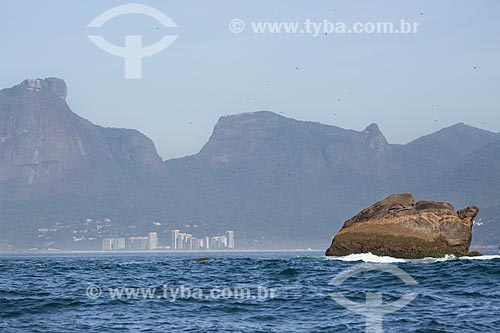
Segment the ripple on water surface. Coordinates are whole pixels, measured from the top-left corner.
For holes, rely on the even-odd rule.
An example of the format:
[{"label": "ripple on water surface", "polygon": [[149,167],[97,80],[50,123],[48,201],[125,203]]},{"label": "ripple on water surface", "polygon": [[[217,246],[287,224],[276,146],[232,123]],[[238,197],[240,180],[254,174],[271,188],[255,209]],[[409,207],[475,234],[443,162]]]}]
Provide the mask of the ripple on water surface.
[{"label": "ripple on water surface", "polygon": [[[0,332],[115,332],[119,331],[142,332],[308,332],[364,332],[364,318],[340,306],[329,295],[334,292],[342,292],[354,302],[365,302],[367,292],[382,292],[384,302],[392,302],[408,292],[417,292],[417,298],[406,307],[384,318],[384,332],[496,332],[500,326],[498,314],[500,310],[500,256],[407,260],[364,254],[327,258],[318,253],[210,253],[210,260],[198,261],[196,254],[110,255],[8,255],[0,257]],[[109,289],[125,287],[161,289],[165,286],[178,293],[182,287],[191,290],[198,287],[206,297],[166,298],[156,294],[151,298],[111,299]],[[360,264],[379,265],[392,265],[406,271],[418,284],[410,286],[388,273],[375,270],[352,276],[341,285],[335,286],[330,283],[335,276]],[[249,288],[252,293],[250,298],[210,297],[210,290]],[[89,298],[86,293],[89,286],[98,286],[103,293],[96,299]],[[276,291],[272,298],[257,297],[259,288]]]}]

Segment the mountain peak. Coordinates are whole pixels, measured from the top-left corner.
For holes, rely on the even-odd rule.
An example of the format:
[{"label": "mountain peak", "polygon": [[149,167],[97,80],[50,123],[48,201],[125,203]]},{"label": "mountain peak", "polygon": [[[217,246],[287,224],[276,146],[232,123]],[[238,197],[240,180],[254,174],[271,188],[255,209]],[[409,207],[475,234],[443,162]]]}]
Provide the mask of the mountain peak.
[{"label": "mountain peak", "polygon": [[62,79],[57,78],[53,77],[49,77],[44,80],[50,87],[55,94],[64,99],[67,97],[67,86],[64,80]]},{"label": "mountain peak", "polygon": [[438,131],[438,133],[441,132],[447,132],[454,131],[458,130],[467,131],[478,133],[480,132],[485,133],[496,133],[486,130],[467,124],[463,122],[459,122],[447,127],[445,127]]},{"label": "mountain peak", "polygon": [[275,129],[280,118],[285,118],[269,111],[258,111],[254,112],[250,112],[220,117],[214,129],[213,135],[216,137],[223,136],[236,136],[244,134],[251,134],[256,135],[267,129]]},{"label": "mountain peak", "polygon": [[475,127],[467,124],[463,122],[459,122],[450,126],[442,128],[441,130],[443,131],[456,130],[464,130],[471,129],[482,130],[480,129]]},{"label": "mountain peak", "polygon": [[47,89],[63,99],[67,98],[67,86],[64,80],[58,78],[52,77],[44,79],[27,79],[22,82],[20,86],[24,86],[29,92],[39,92],[44,89]]},{"label": "mountain peak", "polygon": [[447,147],[462,156],[464,156],[470,153],[486,144],[498,141],[500,141],[500,133],[495,133],[468,125],[462,122],[450,126],[442,129],[436,132],[417,139],[409,144],[417,144],[433,142]]},{"label": "mountain peak", "polygon": [[367,143],[369,148],[373,150],[377,155],[382,156],[390,152],[390,147],[385,137],[381,131],[376,123],[371,123],[362,133]]},{"label": "mountain peak", "polygon": [[[164,165],[151,140],[137,131],[110,129],[95,125],[73,113],[65,101],[67,94],[67,87],[64,80],[52,77],[44,79],[28,79],[13,87],[0,91],[0,181],[15,182],[19,184],[39,184],[44,188],[58,190],[59,185],[75,184],[80,181],[80,174],[87,172],[93,176],[93,180],[87,179],[83,183],[98,186],[106,183],[112,176],[119,173],[133,177],[153,174],[160,175],[164,173]],[[86,190],[82,188],[82,193]]]},{"label": "mountain peak", "polygon": [[378,133],[382,134],[377,124],[375,123],[371,123],[370,125],[366,127],[364,131],[366,132],[377,133]]}]

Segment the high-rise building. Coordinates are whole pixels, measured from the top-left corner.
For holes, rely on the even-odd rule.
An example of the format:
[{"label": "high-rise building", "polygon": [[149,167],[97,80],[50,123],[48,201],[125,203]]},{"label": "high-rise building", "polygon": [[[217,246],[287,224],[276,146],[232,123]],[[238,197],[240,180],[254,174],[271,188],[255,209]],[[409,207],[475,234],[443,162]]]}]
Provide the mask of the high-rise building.
[{"label": "high-rise building", "polygon": [[184,233],[180,233],[178,234],[177,245],[177,250],[181,250],[185,249],[185,242],[186,234]]},{"label": "high-rise building", "polygon": [[112,251],[112,243],[113,239],[109,238],[105,238],[104,240],[103,238],[102,249],[105,251]]},{"label": "high-rise building", "polygon": [[193,238],[192,234],[182,233],[181,232],[182,242],[181,240],[182,248],[180,249],[188,250],[192,250],[193,248]]},{"label": "high-rise building", "polygon": [[148,244],[147,246],[148,250],[154,250],[158,248],[158,234],[155,232],[149,232],[148,235]]},{"label": "high-rise building", "polygon": [[204,240],[193,237],[193,250],[199,250],[204,248]]},{"label": "high-rise building", "polygon": [[226,232],[227,240],[227,248],[229,249],[233,249],[235,248],[234,235],[234,231],[228,231]]},{"label": "high-rise building", "polygon": [[227,237],[225,236],[218,235],[216,236],[211,237],[210,242],[210,248],[213,249],[223,249],[227,248]]},{"label": "high-rise building", "polygon": [[133,250],[138,251],[145,250],[147,249],[148,241],[148,237],[129,237],[127,240],[127,244],[126,248],[129,250]]},{"label": "high-rise building", "polygon": [[114,238],[114,246],[113,250],[121,250],[125,249],[125,244],[126,246],[125,238]]},{"label": "high-rise building", "polygon": [[194,238],[192,234],[184,233],[182,233],[178,230],[172,230],[172,234],[171,247],[172,250],[191,250],[193,249],[196,238]]},{"label": "high-rise building", "polygon": [[206,236],[204,240],[204,247],[206,250],[210,249],[210,237]]},{"label": "high-rise building", "polygon": [[103,240],[103,250],[108,251],[112,251],[121,250],[125,249],[125,239],[123,238],[106,238],[104,239]]},{"label": "high-rise building", "polygon": [[178,249],[178,245],[177,243],[179,236],[180,231],[178,230],[172,230],[171,233],[171,250],[176,250]]},{"label": "high-rise building", "polygon": [[121,237],[119,238],[113,238],[114,240],[113,247],[113,251],[117,250],[121,250],[125,249],[125,238]]}]

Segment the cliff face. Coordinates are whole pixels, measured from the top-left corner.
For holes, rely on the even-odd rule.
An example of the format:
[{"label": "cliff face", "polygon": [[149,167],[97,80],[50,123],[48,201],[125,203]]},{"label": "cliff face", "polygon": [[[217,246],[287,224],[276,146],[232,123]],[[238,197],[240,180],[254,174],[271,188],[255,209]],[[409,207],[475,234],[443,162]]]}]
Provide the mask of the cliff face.
[{"label": "cliff face", "polygon": [[[66,182],[72,183],[83,170],[92,175],[95,182],[102,182],[105,177],[130,170],[131,164],[136,172],[153,172],[160,176],[165,172],[163,163],[150,139],[136,131],[108,129],[97,126],[71,112],[65,100],[68,91],[64,80],[53,78],[44,79],[26,80],[14,87],[0,91],[0,182],[8,182],[23,185],[37,185],[52,189]],[[93,179],[81,179],[87,183]]]},{"label": "cliff face", "polygon": [[261,111],[222,117],[216,125],[212,135],[197,157],[207,162],[213,167],[225,167],[248,161],[252,163],[264,160],[268,163],[290,164],[313,176],[332,174],[348,169],[362,174],[389,173],[399,167],[391,162],[392,149],[375,123],[370,125],[363,131],[346,130],[338,127],[290,119],[271,112]]},{"label": "cliff face", "polygon": [[473,221],[479,211],[477,207],[471,206],[455,212],[454,208],[449,202],[420,201],[415,204],[413,196],[408,194],[393,195],[363,210],[355,216],[345,222],[343,227],[334,238],[331,245],[326,252],[326,256],[342,256],[355,253],[370,253],[406,258],[422,258],[428,256],[443,256],[447,254],[467,255],[471,242]]}]

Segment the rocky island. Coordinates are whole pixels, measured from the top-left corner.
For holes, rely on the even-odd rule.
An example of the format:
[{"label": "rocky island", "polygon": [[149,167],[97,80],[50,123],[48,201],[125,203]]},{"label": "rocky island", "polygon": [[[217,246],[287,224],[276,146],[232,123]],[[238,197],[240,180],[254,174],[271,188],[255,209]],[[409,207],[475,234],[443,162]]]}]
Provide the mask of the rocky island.
[{"label": "rocky island", "polygon": [[447,202],[425,201],[415,202],[411,193],[392,195],[383,200],[372,205],[345,222],[343,226],[333,239],[331,245],[326,251],[326,256],[342,256],[357,253],[366,253],[370,252],[377,255],[404,258],[442,257],[448,254],[463,256],[468,254],[471,242],[473,221],[480,210],[474,205],[455,212],[453,205]]}]

